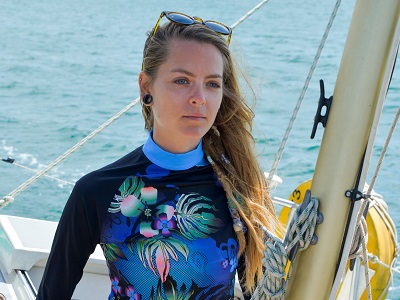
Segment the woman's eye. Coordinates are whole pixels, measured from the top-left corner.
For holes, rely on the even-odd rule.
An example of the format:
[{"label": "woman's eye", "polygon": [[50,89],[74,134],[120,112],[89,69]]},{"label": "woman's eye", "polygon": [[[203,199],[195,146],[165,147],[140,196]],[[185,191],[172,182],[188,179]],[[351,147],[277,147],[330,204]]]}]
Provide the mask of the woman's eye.
[{"label": "woman's eye", "polygon": [[176,81],[175,79],[175,83],[180,84],[185,84],[189,82],[185,79],[177,79]]},{"label": "woman's eye", "polygon": [[207,84],[209,85],[209,86],[213,88],[220,88],[220,84],[216,82],[211,82]]}]

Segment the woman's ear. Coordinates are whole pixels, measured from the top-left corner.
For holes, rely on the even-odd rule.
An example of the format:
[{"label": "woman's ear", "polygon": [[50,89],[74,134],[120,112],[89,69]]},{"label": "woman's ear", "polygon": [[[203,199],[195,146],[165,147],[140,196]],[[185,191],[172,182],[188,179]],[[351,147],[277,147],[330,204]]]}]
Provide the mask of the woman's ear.
[{"label": "woman's ear", "polygon": [[145,94],[150,94],[150,85],[151,81],[149,76],[143,71],[141,71],[138,78],[138,82],[140,90],[140,95],[141,99]]}]

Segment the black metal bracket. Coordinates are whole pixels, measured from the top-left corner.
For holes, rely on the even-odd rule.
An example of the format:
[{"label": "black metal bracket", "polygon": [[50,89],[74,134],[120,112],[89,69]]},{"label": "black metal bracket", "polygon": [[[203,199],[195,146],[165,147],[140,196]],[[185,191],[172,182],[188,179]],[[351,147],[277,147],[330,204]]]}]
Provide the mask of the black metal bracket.
[{"label": "black metal bracket", "polygon": [[15,159],[14,159],[10,157],[6,158],[8,159],[3,159],[1,160],[8,163],[12,163],[10,164],[14,163]]},{"label": "black metal bracket", "polygon": [[353,190],[347,190],[345,193],[345,195],[348,199],[349,197],[351,201],[358,201],[362,199],[366,199],[370,198],[370,195],[368,195],[359,191],[355,189]]},{"label": "black metal bracket", "polygon": [[[317,129],[318,123],[322,123],[324,129],[327,123],[330,110],[333,98],[333,95],[329,98],[325,98],[325,94],[324,81],[320,79],[320,96],[317,110],[316,114],[314,118],[314,123],[312,131],[310,138],[312,139],[316,136],[315,135]],[[326,109],[324,114],[322,114],[322,109],[324,108]]]}]

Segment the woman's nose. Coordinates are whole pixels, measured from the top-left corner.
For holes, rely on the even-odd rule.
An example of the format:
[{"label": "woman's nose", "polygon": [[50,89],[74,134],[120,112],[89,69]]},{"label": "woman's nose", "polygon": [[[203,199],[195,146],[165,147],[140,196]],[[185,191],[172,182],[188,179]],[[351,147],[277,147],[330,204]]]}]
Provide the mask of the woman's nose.
[{"label": "woman's nose", "polygon": [[206,102],[206,98],[205,93],[202,88],[197,88],[192,95],[190,99],[190,103],[198,107],[202,107]]}]

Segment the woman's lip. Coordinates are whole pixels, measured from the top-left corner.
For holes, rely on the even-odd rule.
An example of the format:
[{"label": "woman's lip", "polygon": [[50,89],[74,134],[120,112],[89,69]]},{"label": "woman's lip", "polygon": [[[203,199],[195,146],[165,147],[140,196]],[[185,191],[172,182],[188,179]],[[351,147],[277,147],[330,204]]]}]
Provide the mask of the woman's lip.
[{"label": "woman's lip", "polygon": [[196,113],[194,113],[192,114],[184,116],[186,117],[201,118],[205,118],[205,115]]},{"label": "woman's lip", "polygon": [[196,120],[205,119],[205,116],[201,115],[189,115],[184,117],[192,120]]}]

